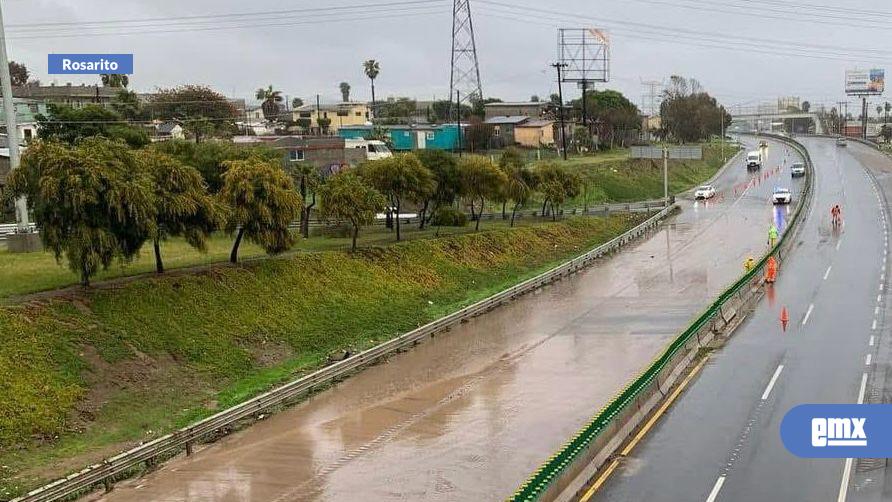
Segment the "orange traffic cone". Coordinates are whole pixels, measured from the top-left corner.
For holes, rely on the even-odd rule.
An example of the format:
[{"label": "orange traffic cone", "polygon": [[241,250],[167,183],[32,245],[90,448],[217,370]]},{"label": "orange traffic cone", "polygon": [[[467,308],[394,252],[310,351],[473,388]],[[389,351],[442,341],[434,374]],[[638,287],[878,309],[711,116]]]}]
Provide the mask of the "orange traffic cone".
[{"label": "orange traffic cone", "polygon": [[789,321],[789,315],[786,307],[783,307],[780,318],[783,330],[785,333],[787,325]]}]

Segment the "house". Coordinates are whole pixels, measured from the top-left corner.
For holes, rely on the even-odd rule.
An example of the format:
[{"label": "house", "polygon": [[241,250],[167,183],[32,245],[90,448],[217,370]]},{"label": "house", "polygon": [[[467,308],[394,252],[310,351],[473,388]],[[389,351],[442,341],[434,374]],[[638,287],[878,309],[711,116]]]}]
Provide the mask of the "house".
[{"label": "house", "polygon": [[[418,124],[414,125],[400,125],[384,126],[379,128],[387,133],[394,150],[401,151],[407,151],[423,149],[452,150],[457,150],[459,146],[459,127],[455,124],[432,125],[428,124]],[[339,129],[338,134],[344,139],[370,138],[376,128],[366,125],[360,126],[347,126]]]},{"label": "house", "polygon": [[345,140],[341,137],[321,137],[280,136],[267,143],[274,148],[282,150],[285,166],[304,163],[314,166],[323,177],[334,174],[347,167],[357,165],[366,159],[365,150],[345,149]]},{"label": "house", "polygon": [[531,119],[527,116],[523,115],[515,115],[513,116],[499,116],[490,118],[485,121],[485,124],[492,126],[492,146],[496,148],[513,145],[517,142],[515,136],[515,128],[519,125],[526,123]]},{"label": "house", "polygon": [[164,141],[174,139],[185,139],[185,135],[183,127],[179,123],[172,121],[168,121],[156,125],[153,141]]},{"label": "house", "polygon": [[64,105],[76,108],[81,108],[88,105],[94,105],[109,106],[121,90],[120,88],[106,87],[97,85],[89,86],[84,84],[75,85],[69,84],[60,86],[54,85],[45,86],[41,85],[29,85],[13,88],[13,97],[33,100],[40,103]]},{"label": "house", "polygon": [[497,117],[522,116],[537,118],[544,116],[548,102],[498,102],[496,103],[489,103],[484,105],[485,121]]},{"label": "house", "polygon": [[[296,109],[292,113],[293,120],[299,123],[303,120],[310,120],[309,129],[316,133],[327,133],[336,134],[340,128],[347,126],[364,125],[369,121],[370,113],[368,104],[363,102],[341,102],[326,104],[307,104]],[[320,127],[319,119],[330,121],[328,127]]]},{"label": "house", "polygon": [[537,119],[524,122],[514,127],[514,137],[515,143],[525,147],[536,148],[543,146],[552,146],[555,144],[554,121],[550,120],[541,120]]},{"label": "house", "polygon": [[[45,115],[47,112],[46,104],[32,99],[17,98],[13,98],[14,105],[16,112],[16,118],[19,142],[23,144],[37,136],[37,121],[36,117],[39,113]],[[0,147],[8,147],[5,123],[0,124]],[[0,117],[5,117],[5,109],[0,101]]]}]

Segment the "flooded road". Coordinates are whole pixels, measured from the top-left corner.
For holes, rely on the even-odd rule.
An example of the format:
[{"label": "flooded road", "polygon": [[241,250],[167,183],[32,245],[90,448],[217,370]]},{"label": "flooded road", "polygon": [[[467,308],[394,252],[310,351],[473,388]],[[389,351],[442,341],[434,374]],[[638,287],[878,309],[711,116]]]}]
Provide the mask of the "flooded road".
[{"label": "flooded road", "polygon": [[[650,237],[576,275],[465,323],[260,423],[197,451],[192,457],[175,460],[141,479],[118,484],[114,491],[99,498],[105,501],[491,500],[503,499],[647,364],[666,343],[731,282],[741,274],[744,258],[766,250],[768,225],[785,217],[786,207],[775,211],[768,199],[775,184],[790,187],[789,171],[783,170],[744,191],[750,177],[740,159],[714,183],[721,195],[707,204],[681,199],[682,213],[670,219]],[[772,143],[764,174],[783,163],[784,147]]]}]

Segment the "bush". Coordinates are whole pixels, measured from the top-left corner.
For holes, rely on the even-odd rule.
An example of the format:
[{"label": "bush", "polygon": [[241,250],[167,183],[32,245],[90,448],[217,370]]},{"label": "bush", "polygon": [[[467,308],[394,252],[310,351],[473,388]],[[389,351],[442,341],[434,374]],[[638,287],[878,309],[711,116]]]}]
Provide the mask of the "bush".
[{"label": "bush", "polygon": [[463,227],[467,225],[468,220],[466,214],[453,208],[440,208],[434,215],[431,223],[436,226],[459,227]]}]

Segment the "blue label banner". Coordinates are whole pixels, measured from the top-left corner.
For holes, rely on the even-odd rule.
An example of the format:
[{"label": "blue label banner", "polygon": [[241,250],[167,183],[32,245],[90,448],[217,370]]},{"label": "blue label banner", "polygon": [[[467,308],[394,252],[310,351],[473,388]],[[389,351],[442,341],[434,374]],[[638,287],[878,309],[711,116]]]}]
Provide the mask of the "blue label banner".
[{"label": "blue label banner", "polygon": [[133,74],[133,54],[48,54],[48,74]]},{"label": "blue label banner", "polygon": [[781,424],[780,433],[784,446],[794,455],[805,458],[892,458],[892,404],[808,404],[795,407],[786,414]]}]

